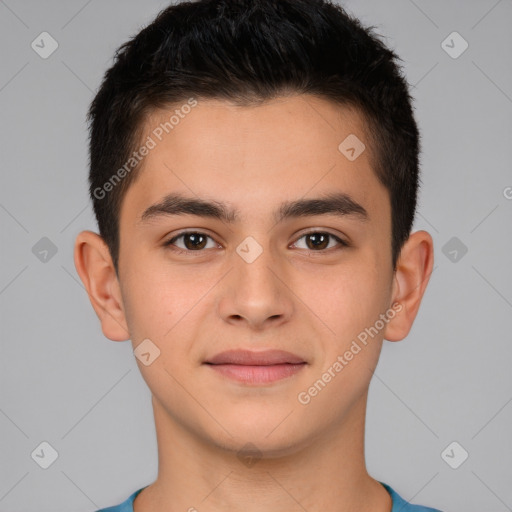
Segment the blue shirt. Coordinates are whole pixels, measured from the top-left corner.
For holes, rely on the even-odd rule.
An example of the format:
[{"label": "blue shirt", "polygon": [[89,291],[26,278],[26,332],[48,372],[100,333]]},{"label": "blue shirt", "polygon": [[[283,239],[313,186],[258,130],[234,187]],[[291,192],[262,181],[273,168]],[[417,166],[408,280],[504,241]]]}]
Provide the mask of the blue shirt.
[{"label": "blue shirt", "polygon": [[[402,498],[388,485],[381,482],[380,483],[385,487],[392,499],[392,512],[441,512],[440,510],[423,506],[410,504]],[[99,512],[133,512],[133,503],[136,497],[145,487],[144,487],[136,491],[122,503],[116,506],[106,508],[96,511]]]}]

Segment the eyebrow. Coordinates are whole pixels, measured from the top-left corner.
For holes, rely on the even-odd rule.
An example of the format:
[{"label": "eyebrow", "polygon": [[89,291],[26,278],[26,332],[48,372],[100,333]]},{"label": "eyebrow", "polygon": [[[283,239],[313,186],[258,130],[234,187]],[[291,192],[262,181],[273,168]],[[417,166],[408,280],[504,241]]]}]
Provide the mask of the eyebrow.
[{"label": "eyebrow", "polygon": [[[366,209],[347,194],[343,193],[331,193],[319,198],[301,199],[282,203],[274,213],[274,218],[276,223],[282,222],[287,219],[321,215],[336,215],[342,217],[350,216],[362,221],[368,220],[369,216]],[[240,212],[223,203],[216,201],[209,201],[197,198],[187,197],[180,194],[172,193],[167,195],[159,202],[148,207],[142,214],[138,222],[142,223],[160,217],[183,215],[192,215],[202,217],[218,219],[225,223],[232,224],[240,220]]]}]

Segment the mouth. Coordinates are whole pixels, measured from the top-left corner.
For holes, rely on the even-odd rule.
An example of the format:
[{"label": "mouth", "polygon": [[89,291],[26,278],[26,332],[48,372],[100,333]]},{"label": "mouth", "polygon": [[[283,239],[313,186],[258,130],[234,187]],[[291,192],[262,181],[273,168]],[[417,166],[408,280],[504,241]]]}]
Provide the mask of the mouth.
[{"label": "mouth", "polygon": [[209,367],[214,371],[230,379],[247,384],[257,385],[270,383],[294,376],[304,368],[307,363],[300,357],[291,353],[279,350],[269,350],[257,352],[246,350],[232,350],[217,354],[203,363]]}]

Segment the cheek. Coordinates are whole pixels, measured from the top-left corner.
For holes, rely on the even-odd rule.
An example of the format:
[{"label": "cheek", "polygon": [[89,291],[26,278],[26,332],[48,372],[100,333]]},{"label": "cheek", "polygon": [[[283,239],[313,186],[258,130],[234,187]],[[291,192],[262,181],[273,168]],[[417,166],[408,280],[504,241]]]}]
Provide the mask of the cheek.
[{"label": "cheek", "polygon": [[373,324],[386,307],[386,301],[389,294],[389,281],[373,259],[358,256],[351,265],[331,267],[321,278],[318,274],[315,279],[316,287],[311,287],[312,278],[308,276],[309,287],[304,286],[303,297],[309,297],[308,302],[323,321],[330,326],[340,340],[344,340],[355,335],[370,324]]},{"label": "cheek", "polygon": [[129,330],[133,340],[136,345],[141,339],[148,338],[157,340],[162,339],[165,334],[178,316],[182,307],[180,303],[181,292],[177,283],[172,281],[171,277],[164,274],[158,274],[145,267],[138,269],[123,281],[123,297]]},{"label": "cheek", "polygon": [[135,265],[136,270],[129,275],[125,281],[123,287],[128,318],[127,323],[135,345],[145,338],[149,338],[162,348],[172,345],[174,340],[188,338],[191,334],[190,328],[194,329],[199,323],[196,315],[201,315],[202,307],[208,300],[207,294],[218,278],[212,274],[198,278],[198,270],[186,269],[177,265],[173,267],[161,264],[153,265],[149,264],[141,265],[139,258],[139,263]]}]

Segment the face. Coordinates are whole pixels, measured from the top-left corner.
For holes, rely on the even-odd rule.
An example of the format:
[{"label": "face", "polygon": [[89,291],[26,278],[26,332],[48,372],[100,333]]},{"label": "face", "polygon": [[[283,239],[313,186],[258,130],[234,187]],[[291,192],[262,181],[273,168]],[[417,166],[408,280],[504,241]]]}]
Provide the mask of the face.
[{"label": "face", "polygon": [[318,436],[337,432],[365,397],[389,320],[399,312],[392,310],[394,282],[391,258],[391,216],[389,196],[370,167],[370,143],[366,138],[361,118],[355,112],[315,97],[305,95],[279,99],[256,107],[237,107],[221,101],[199,101],[160,141],[153,130],[170,117],[169,112],[156,112],[147,120],[147,135],[156,143],[144,159],[142,171],[125,195],[120,215],[120,244],[119,277],[123,311],[134,349],[144,340],[151,358],[160,353],[149,365],[137,363],[157,405],[172,423],[184,427],[209,444],[237,448],[249,442],[270,453],[281,453],[306,444]]}]

